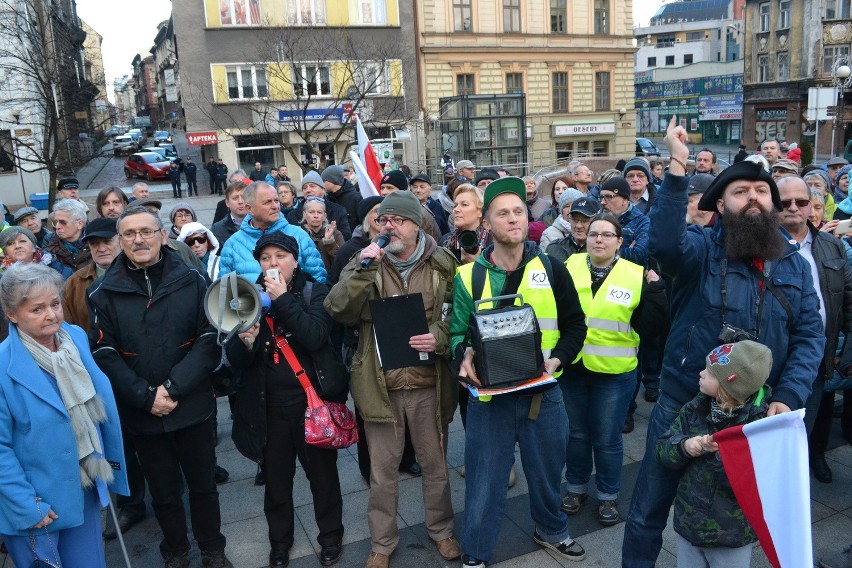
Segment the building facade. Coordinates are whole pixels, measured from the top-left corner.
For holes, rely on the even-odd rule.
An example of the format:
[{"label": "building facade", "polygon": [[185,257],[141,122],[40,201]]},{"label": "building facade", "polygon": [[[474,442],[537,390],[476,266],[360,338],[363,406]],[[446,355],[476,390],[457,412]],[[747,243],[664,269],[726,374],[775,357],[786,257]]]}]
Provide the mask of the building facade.
[{"label": "building facade", "polygon": [[111,120],[110,105],[108,98],[101,45],[103,37],[84,21],[80,20],[82,27],[86,34],[86,39],[83,46],[85,78],[98,88],[97,96],[91,106],[91,126],[95,133],[102,132],[112,126]]},{"label": "building facade", "polygon": [[116,123],[125,126],[130,124],[133,117],[137,115],[136,111],[135,80],[131,77],[126,75],[122,77],[114,80],[114,92]]},{"label": "building facade", "polygon": [[[441,156],[449,150],[456,159],[470,158],[479,166],[502,164],[521,174],[583,156],[632,156],[635,135],[633,89],[632,2],[612,0],[550,1],[496,0],[437,0],[415,3],[418,34],[420,101],[427,136],[426,159],[430,171],[438,170]],[[442,115],[441,98],[463,95],[495,95],[524,93],[525,127],[506,132],[484,118],[472,125],[473,132],[481,131],[468,155],[459,155],[460,148],[445,134],[455,117]],[[507,135],[525,138],[527,151],[524,163],[513,163],[517,155],[492,151],[505,143],[515,144],[517,140]]]},{"label": "building facade", "polygon": [[155,64],[153,55],[145,55],[140,53],[135,56],[132,62],[133,76],[135,88],[134,92],[137,116],[149,116],[153,127],[157,126],[160,122],[161,116],[159,105],[159,93],[157,89]]},{"label": "building facade", "polygon": [[174,35],[180,52],[180,82],[189,144],[200,144],[201,158],[222,157],[229,168],[251,169],[256,161],[266,169],[274,165],[288,164],[291,177],[300,178],[300,170],[349,161],[348,151],[355,139],[354,114],[360,117],[373,141],[384,141],[390,148],[385,162],[410,162],[416,155],[416,142],[409,139],[407,127],[417,116],[417,90],[412,3],[393,0],[206,0],[202,2],[182,2],[173,4]]},{"label": "building facade", "polygon": [[651,19],[649,26],[636,28],[634,32],[638,47],[636,54],[635,93],[637,136],[650,138],[663,138],[672,115],[677,115],[680,123],[687,131],[690,144],[715,144],[738,145],[742,137],[743,97],[743,53],[745,0],[705,0],[700,2],[682,0],[663,5]]},{"label": "building facade", "polygon": [[[744,93],[744,132],[747,143],[757,143],[768,138],[791,142],[808,142],[821,157],[842,154],[844,145],[849,136],[847,120],[833,116],[809,117],[808,106],[809,88],[832,88],[832,75],[836,65],[848,61],[852,44],[852,14],[849,0],[802,0],[794,2],[786,0],[759,1],[747,0]],[[826,106],[849,108],[850,96],[834,91]]]},{"label": "building facade", "polygon": [[151,52],[154,58],[154,68],[156,72],[156,88],[158,95],[160,122],[159,126],[164,129],[169,129],[174,125],[183,129],[184,123],[180,92],[180,81],[177,48],[174,38],[173,18],[169,18],[158,26],[158,30]]}]

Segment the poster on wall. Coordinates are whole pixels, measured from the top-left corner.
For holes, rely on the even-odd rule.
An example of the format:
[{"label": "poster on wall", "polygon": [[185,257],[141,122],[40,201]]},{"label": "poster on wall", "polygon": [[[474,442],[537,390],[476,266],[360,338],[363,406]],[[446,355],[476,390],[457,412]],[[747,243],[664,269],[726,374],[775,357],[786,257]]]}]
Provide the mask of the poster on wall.
[{"label": "poster on wall", "polygon": [[755,144],[760,145],[764,140],[771,139],[775,139],[781,141],[785,140],[786,135],[787,112],[786,108],[780,108],[776,109],[756,109],[755,136]]},{"label": "poster on wall", "polygon": [[698,130],[698,119],[696,118],[691,118],[690,121],[690,131],[694,131]]}]

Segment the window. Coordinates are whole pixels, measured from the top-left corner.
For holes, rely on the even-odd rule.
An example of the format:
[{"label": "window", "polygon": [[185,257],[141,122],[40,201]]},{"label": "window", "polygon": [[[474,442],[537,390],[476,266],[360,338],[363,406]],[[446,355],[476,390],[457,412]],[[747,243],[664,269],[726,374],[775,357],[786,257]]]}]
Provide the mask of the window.
[{"label": "window", "polygon": [[387,25],[387,19],[386,0],[349,0],[350,10],[350,21],[356,22],[361,25]]},{"label": "window", "polygon": [[608,27],[609,17],[609,0],[594,0],[594,25],[596,34],[605,34],[609,33]]},{"label": "window", "polygon": [[560,112],[564,113],[569,111],[568,72],[554,72],[552,75],[552,112],[556,113]]},{"label": "window", "polygon": [[520,0],[503,0],[503,31],[518,33],[521,31],[521,19]]},{"label": "window", "polygon": [[507,73],[505,78],[506,82],[506,93],[513,94],[518,94],[523,93],[523,73],[514,72],[512,73]]},{"label": "window", "polygon": [[655,57],[648,57],[648,61],[647,66],[650,67],[655,67],[657,63],[657,58]]},{"label": "window", "polygon": [[601,111],[610,110],[610,72],[595,72],[595,111]]},{"label": "window", "polygon": [[675,56],[673,55],[667,55],[665,59],[665,64],[666,66],[670,66],[674,65],[675,61]]},{"label": "window", "polygon": [[473,74],[460,74],[456,76],[457,95],[462,95],[475,94],[475,79]]},{"label": "window", "polygon": [[555,146],[556,159],[560,161],[565,161],[569,160],[572,156],[573,150],[573,143],[556,143]]},{"label": "window", "polygon": [[672,34],[659,34],[656,38],[656,47],[670,47],[674,45],[675,41],[675,36],[672,32]]},{"label": "window", "polygon": [[790,20],[791,16],[790,14],[791,4],[790,0],[779,0],[779,10],[778,29],[788,29],[790,26]]},{"label": "window", "polygon": [[848,0],[826,0],[825,19],[850,19],[850,5],[852,5],[852,1]]},{"label": "window", "polygon": [[0,130],[0,174],[7,173],[12,173],[16,171],[12,136],[10,130]]},{"label": "window", "polygon": [[685,65],[688,64],[692,64],[693,62],[693,54],[684,54],[683,58],[683,62]]},{"label": "window", "polygon": [[326,16],[326,4],[325,0],[288,0],[287,9],[287,20],[289,25],[324,25],[327,23]]},{"label": "window", "polygon": [[609,145],[609,141],[592,141],[592,156],[599,157],[608,156],[609,152],[608,149]]},{"label": "window", "polygon": [[238,66],[236,67],[226,67],[226,74],[229,100],[238,100],[264,98],[268,96],[268,90],[266,73],[266,69],[261,66]]},{"label": "window", "polygon": [[386,94],[389,90],[389,73],[388,66],[378,62],[360,62],[355,64],[354,77],[355,83],[362,94],[373,95]]},{"label": "window", "polygon": [[769,81],[769,60],[768,55],[759,55],[758,58],[758,82],[764,83]]},{"label": "window", "polygon": [[565,33],[567,30],[566,20],[567,14],[567,0],[550,0],[550,12],[551,32],[558,33]]},{"label": "window", "polygon": [[823,76],[830,77],[833,72],[836,60],[850,56],[849,55],[849,46],[835,46],[831,47],[824,47],[823,56]]},{"label": "window", "polygon": [[778,53],[777,58],[777,70],[778,68],[777,79],[779,81],[788,81],[790,78],[789,53]]},{"label": "window", "polygon": [[220,21],[222,25],[257,25],[261,23],[261,0],[220,0],[219,4],[220,8]]},{"label": "window", "polygon": [[703,31],[698,31],[694,32],[686,32],[686,42],[697,41],[701,41],[705,39],[704,35],[705,35]]},{"label": "window", "polygon": [[457,31],[472,31],[472,18],[471,20],[472,9],[471,4],[473,0],[453,0],[454,30]]},{"label": "window", "polygon": [[767,2],[759,4],[759,32],[768,32],[770,28],[770,4]]},{"label": "window", "polygon": [[330,68],[326,65],[304,64],[294,66],[294,72],[293,81],[294,93],[297,98],[305,98],[317,96],[331,96]]}]

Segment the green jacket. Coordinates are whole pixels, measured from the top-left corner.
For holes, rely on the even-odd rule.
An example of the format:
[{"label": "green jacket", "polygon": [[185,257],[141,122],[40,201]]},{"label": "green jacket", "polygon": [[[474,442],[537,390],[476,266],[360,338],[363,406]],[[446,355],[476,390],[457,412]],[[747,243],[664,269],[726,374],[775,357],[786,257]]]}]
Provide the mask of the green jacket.
[{"label": "green jacket", "polygon": [[[383,297],[383,271],[393,269],[386,257],[381,263],[375,262],[365,269],[360,268],[360,255],[355,255],[340,275],[340,279],[325,299],[324,306],[334,320],[349,326],[360,324],[358,348],[352,362],[350,387],[352,396],[364,421],[388,423],[394,421],[383,373],[379,363],[374,337],[372,315],[368,301]],[[428,239],[421,263],[428,263],[431,269],[432,285],[435,295],[435,307],[429,329],[436,339],[436,394],[438,402],[436,420],[440,432],[452,420],[457,402],[458,388],[448,369],[449,349],[449,324],[453,293],[453,280],[458,262],[450,252],[437,246],[432,238],[423,234]]]},{"label": "green jacket", "polygon": [[737,548],[756,541],[756,536],[735,497],[718,452],[707,453],[693,459],[683,447],[685,441],[691,437],[715,433],[725,428],[752,422],[766,416],[771,389],[768,385],[764,385],[763,392],[752,396],[746,404],[721,425],[710,421],[710,397],[700,393],[682,408],[669,430],[657,440],[656,457],[659,463],[669,468],[685,470],[677,488],[674,517],[674,528],[677,533],[696,547],[722,547]]}]

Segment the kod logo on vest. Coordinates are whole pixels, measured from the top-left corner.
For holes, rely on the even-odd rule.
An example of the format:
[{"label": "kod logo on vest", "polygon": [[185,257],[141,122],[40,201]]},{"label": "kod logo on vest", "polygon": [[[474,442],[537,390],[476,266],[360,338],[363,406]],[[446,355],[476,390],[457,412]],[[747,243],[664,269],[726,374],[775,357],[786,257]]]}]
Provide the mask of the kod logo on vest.
[{"label": "kod logo on vest", "polygon": [[615,286],[610,286],[606,295],[606,300],[624,306],[629,306],[631,303],[633,292],[628,289]]},{"label": "kod logo on vest", "polygon": [[528,287],[532,289],[546,289],[551,287],[545,270],[530,270],[528,278]]}]

